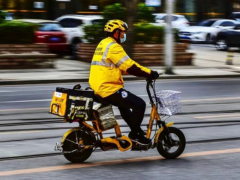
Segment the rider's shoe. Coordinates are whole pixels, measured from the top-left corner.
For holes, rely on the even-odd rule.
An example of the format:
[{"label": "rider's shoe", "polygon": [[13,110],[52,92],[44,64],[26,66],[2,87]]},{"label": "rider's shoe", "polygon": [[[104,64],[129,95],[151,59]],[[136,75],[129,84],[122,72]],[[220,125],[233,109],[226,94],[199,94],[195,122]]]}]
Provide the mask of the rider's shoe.
[{"label": "rider's shoe", "polygon": [[146,134],[147,133],[140,128],[140,133],[145,136]]},{"label": "rider's shoe", "polygon": [[137,142],[143,145],[147,145],[151,144],[151,139],[146,138],[141,132],[135,133],[131,131],[128,136],[133,142]]}]

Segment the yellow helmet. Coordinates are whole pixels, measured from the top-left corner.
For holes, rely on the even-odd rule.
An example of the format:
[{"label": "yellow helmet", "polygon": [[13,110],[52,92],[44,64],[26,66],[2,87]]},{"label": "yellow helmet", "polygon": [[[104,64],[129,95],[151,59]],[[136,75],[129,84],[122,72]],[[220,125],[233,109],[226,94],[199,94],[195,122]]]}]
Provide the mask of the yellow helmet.
[{"label": "yellow helmet", "polygon": [[128,26],[127,23],[124,22],[120,20],[115,19],[113,20],[109,20],[106,24],[104,28],[104,31],[108,32],[112,32],[116,29],[119,29],[123,31],[127,31],[128,30]]}]

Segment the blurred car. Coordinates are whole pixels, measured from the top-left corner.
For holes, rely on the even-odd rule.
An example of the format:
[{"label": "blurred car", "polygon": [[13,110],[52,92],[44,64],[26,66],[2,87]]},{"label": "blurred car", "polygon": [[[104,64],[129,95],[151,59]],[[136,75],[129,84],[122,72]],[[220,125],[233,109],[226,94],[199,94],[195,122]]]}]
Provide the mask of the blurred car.
[{"label": "blurred car", "polygon": [[[189,21],[184,17],[186,16],[180,15],[172,14],[172,27],[178,29],[179,29],[190,26],[190,25]],[[157,13],[153,14],[155,17],[155,22],[154,24],[156,25],[165,26],[167,22],[167,14],[163,13]]]},{"label": "blurred car", "polygon": [[235,28],[223,30],[219,32],[216,38],[216,41],[215,46],[217,50],[228,50],[229,47],[240,47],[240,24],[235,26],[233,27]]},{"label": "blurred car", "polygon": [[240,12],[233,12],[229,15],[229,19],[232,19],[237,21],[240,22]]},{"label": "blurred car", "polygon": [[5,20],[9,21],[13,20],[13,13],[11,13],[7,12],[5,16]]},{"label": "blurred car", "polygon": [[9,11],[4,10],[0,10],[0,18],[3,19],[7,20],[8,21],[13,20],[13,14],[8,12]]},{"label": "blurred car", "polygon": [[63,54],[66,52],[67,48],[67,41],[66,36],[64,32],[62,32],[61,27],[57,21],[46,20],[36,19],[17,19],[23,22],[34,23],[40,25],[35,33],[35,36],[34,43],[44,43],[48,44],[50,52],[59,54]]},{"label": "blurred car", "polygon": [[65,15],[56,19],[56,21],[58,21],[62,27],[62,31],[65,32],[65,33],[67,37],[67,42],[70,48],[70,51],[72,55],[72,59],[76,59],[77,57],[77,51],[78,44],[82,42],[86,42],[86,40],[84,38],[85,32],[84,34],[83,27],[87,25],[99,24],[103,24],[103,17],[98,15]]},{"label": "blurred car", "polygon": [[240,23],[234,20],[224,19],[208,19],[210,20],[205,20],[201,22],[196,26],[191,26],[186,28],[180,29],[178,34],[181,40],[189,40],[192,42],[202,42],[211,43],[215,42],[215,39],[218,33],[219,32],[224,29],[228,29],[232,28],[236,25]]}]

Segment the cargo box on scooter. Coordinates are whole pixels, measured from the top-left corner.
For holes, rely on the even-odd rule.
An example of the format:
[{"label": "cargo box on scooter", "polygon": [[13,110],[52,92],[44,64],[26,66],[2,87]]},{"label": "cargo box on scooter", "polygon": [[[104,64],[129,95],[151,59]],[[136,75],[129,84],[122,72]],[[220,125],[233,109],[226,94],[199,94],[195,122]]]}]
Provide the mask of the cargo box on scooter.
[{"label": "cargo box on scooter", "polygon": [[87,120],[92,118],[92,113],[93,103],[94,93],[91,89],[87,90],[77,89],[69,89],[65,88],[57,87],[55,92],[54,90],[52,100],[50,107],[50,113],[61,117],[64,117],[67,122],[72,122],[77,119],[82,119]]}]

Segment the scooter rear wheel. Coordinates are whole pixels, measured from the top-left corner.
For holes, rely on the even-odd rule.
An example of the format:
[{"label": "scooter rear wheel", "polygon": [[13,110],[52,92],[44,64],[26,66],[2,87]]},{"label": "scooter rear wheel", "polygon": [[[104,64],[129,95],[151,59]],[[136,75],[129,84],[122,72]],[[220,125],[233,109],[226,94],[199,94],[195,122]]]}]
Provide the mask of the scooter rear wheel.
[{"label": "scooter rear wheel", "polygon": [[71,133],[67,136],[65,141],[62,147],[63,147],[63,154],[66,159],[73,163],[79,163],[83,162],[89,158],[92,153],[93,149],[93,148],[84,149],[79,147],[79,141],[81,140],[83,141],[83,145],[93,145],[95,141],[95,137],[91,135],[84,131],[78,130],[80,131],[75,131]]},{"label": "scooter rear wheel", "polygon": [[161,155],[167,159],[174,159],[181,155],[185,148],[186,144],[186,140],[184,135],[181,130],[178,129],[174,127],[169,127],[168,129],[170,138],[172,143],[170,143],[167,140],[168,135],[166,131],[164,131],[159,135],[157,149],[160,154]]}]

